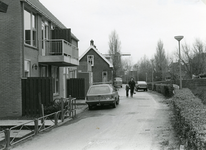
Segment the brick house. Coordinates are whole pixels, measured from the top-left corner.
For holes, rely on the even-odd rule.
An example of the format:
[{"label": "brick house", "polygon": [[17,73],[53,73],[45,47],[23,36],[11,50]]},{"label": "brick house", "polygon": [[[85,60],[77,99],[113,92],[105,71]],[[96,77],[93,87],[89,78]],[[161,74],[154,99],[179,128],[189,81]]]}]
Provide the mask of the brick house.
[{"label": "brick house", "polygon": [[80,56],[79,61],[78,72],[92,72],[93,79],[93,83],[98,82],[110,82],[112,81],[113,73],[113,66],[112,64],[109,60],[104,57],[104,55],[99,52],[94,44],[94,42],[92,39],[90,42],[90,47]]},{"label": "brick house", "polygon": [[71,29],[67,29],[58,19],[37,0],[0,0],[0,2],[8,6],[7,11],[0,11],[0,62],[0,113],[0,117],[11,116],[22,116],[22,88],[21,81],[23,78],[34,77],[53,77],[53,97],[66,97],[65,82],[66,78],[75,78],[77,73],[75,67],[79,65],[78,56],[79,51],[78,48],[78,39],[71,33]]}]

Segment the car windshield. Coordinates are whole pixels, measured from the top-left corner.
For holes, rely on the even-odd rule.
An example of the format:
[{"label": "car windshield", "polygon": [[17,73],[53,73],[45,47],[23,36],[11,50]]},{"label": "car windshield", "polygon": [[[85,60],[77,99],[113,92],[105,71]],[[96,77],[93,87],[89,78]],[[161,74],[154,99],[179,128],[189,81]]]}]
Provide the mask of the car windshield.
[{"label": "car windshield", "polygon": [[119,78],[114,79],[117,81],[123,81],[121,80],[123,79]]},{"label": "car windshield", "polygon": [[144,81],[138,81],[137,84],[148,84]]},{"label": "car windshield", "polygon": [[93,88],[92,86],[88,92],[88,94],[105,94],[110,93],[110,88],[107,86],[94,86]]}]

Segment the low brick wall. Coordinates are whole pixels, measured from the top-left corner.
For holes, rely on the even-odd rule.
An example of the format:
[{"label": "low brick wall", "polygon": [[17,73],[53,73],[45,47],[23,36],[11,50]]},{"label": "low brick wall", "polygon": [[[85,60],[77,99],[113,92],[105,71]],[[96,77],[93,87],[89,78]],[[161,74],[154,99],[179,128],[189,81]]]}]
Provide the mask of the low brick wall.
[{"label": "low brick wall", "polygon": [[189,80],[182,80],[182,87],[185,88],[194,89],[200,87],[206,87],[206,79],[193,79]]},{"label": "low brick wall", "polygon": [[[206,87],[206,79],[201,79],[201,78],[199,79],[194,79],[186,80],[182,80],[182,87],[184,88],[195,89],[199,87]],[[157,81],[153,83],[154,85],[157,84],[174,84],[179,85],[180,81],[178,80],[174,81]],[[152,82],[150,82],[148,83],[149,89],[152,89]]]}]

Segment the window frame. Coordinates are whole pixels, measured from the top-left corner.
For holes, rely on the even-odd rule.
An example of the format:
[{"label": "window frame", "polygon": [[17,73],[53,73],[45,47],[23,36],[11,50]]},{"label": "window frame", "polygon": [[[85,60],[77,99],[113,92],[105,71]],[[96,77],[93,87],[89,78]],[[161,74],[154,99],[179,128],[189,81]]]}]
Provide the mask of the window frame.
[{"label": "window frame", "polygon": [[40,76],[43,77],[49,77],[48,74],[48,65],[41,65],[40,68]]},{"label": "window frame", "polygon": [[[36,13],[32,12],[27,9],[24,9],[24,44],[30,46],[31,46],[36,48],[38,44],[37,43],[37,17]],[[25,13],[26,11],[29,15],[29,21],[28,19],[29,23],[30,37],[29,39],[30,41],[28,44],[26,41],[26,31],[25,33],[26,29],[25,27],[26,25],[26,20]]]},{"label": "window frame", "polygon": [[94,55],[87,55],[87,64],[88,64],[93,67],[94,65]]},{"label": "window frame", "polygon": [[42,55],[45,56],[46,52],[46,42],[49,38],[49,25],[48,21],[44,20],[42,20],[41,27],[42,41]]}]

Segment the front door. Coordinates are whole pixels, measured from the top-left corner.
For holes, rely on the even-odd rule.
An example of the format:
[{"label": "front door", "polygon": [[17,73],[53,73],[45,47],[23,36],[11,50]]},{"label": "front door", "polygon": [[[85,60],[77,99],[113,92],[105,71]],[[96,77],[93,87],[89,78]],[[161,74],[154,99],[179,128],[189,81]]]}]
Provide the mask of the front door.
[{"label": "front door", "polygon": [[103,71],[102,74],[102,82],[105,82],[103,83],[108,82],[108,75],[107,71]]}]

